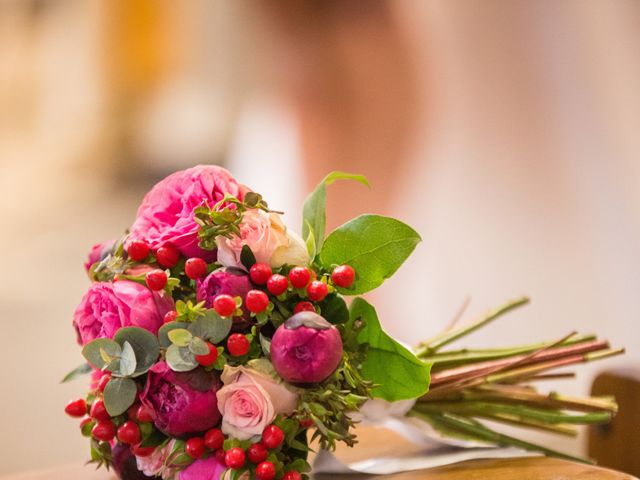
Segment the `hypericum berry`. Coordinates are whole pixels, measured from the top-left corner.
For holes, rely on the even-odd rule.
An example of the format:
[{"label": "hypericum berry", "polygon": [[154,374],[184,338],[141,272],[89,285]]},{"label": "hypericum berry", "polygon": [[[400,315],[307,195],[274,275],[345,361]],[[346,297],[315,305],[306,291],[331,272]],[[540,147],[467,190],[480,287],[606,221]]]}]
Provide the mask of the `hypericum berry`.
[{"label": "hypericum berry", "polygon": [[131,447],[131,450],[134,455],[138,457],[145,457],[149,456],[155,451],[155,447],[141,447],[140,445],[136,445]]},{"label": "hypericum berry", "polygon": [[264,285],[272,274],[271,268],[268,264],[264,263],[255,263],[250,269],[249,274],[251,279],[254,284],[260,285]]},{"label": "hypericum berry", "polygon": [[92,404],[90,411],[90,416],[95,419],[99,421],[110,421],[110,416],[105,407],[103,400],[99,399]]},{"label": "hypericum berry", "polygon": [[190,278],[195,280],[204,276],[207,272],[207,264],[204,260],[200,258],[194,257],[187,260],[185,264],[185,274]]},{"label": "hypericum berry", "polygon": [[263,312],[267,307],[269,303],[269,299],[266,293],[260,290],[250,290],[246,295],[245,300],[245,304],[247,308],[250,312],[257,313]]},{"label": "hypericum berry", "polygon": [[294,314],[301,313],[299,312],[305,311],[316,312],[315,308],[311,302],[306,301],[302,301],[298,303],[297,303],[294,308]]},{"label": "hypericum berry", "polygon": [[208,449],[213,450],[217,450],[222,448],[225,438],[223,433],[220,429],[216,428],[212,428],[205,433],[204,438],[204,444]]},{"label": "hypericum berry", "polygon": [[332,280],[335,285],[339,287],[346,288],[350,287],[353,283],[355,279],[355,271],[351,266],[347,265],[341,265],[334,269],[331,275]]},{"label": "hypericum berry", "polygon": [[140,261],[145,259],[149,255],[150,249],[149,245],[145,242],[140,240],[134,240],[128,245],[127,251],[129,258],[135,261]]},{"label": "hypericum berry", "polygon": [[110,441],[114,438],[116,434],[116,430],[115,426],[113,422],[109,420],[99,420],[95,425],[92,430],[92,435],[96,440],[105,441]]},{"label": "hypericum berry", "polygon": [[87,412],[87,406],[85,400],[82,398],[78,398],[80,399],[73,400],[68,403],[65,408],[65,413],[73,417],[83,417]]},{"label": "hypericum berry", "polygon": [[225,453],[226,453],[223,448],[219,448],[221,449],[216,450],[214,454],[216,458],[219,462],[224,464],[225,462]]},{"label": "hypericum berry", "polygon": [[185,450],[188,455],[192,458],[197,459],[201,457],[205,452],[205,447],[203,439],[200,437],[194,437],[187,440],[185,446]]},{"label": "hypericum berry", "polygon": [[142,423],[147,423],[153,421],[154,411],[149,407],[145,405],[140,405],[137,410],[136,415],[138,421]]},{"label": "hypericum berry", "polygon": [[288,286],[288,280],[285,276],[278,274],[272,274],[267,281],[267,288],[269,292],[273,295],[277,296],[283,293],[287,290]]},{"label": "hypericum berry", "polygon": [[213,307],[217,313],[221,316],[226,317],[232,315],[236,311],[237,307],[235,299],[231,295],[225,294],[221,294],[216,296],[213,302]]},{"label": "hypericum berry", "polygon": [[268,461],[264,461],[256,467],[256,478],[259,480],[273,480],[276,474],[276,470],[275,466],[272,462]]},{"label": "hypericum berry", "polygon": [[303,428],[308,428],[315,424],[311,418],[306,418],[299,421],[300,425]]},{"label": "hypericum berry", "polygon": [[310,300],[318,302],[324,300],[328,293],[328,289],[327,284],[317,280],[313,280],[307,287],[307,295]]},{"label": "hypericum berry", "polygon": [[169,323],[176,320],[177,316],[178,316],[178,312],[174,310],[170,310],[172,311],[168,311],[164,316],[163,321],[165,323]]},{"label": "hypericum berry", "polygon": [[117,437],[119,441],[125,444],[134,445],[140,443],[141,439],[141,434],[140,429],[137,424],[133,421],[129,420],[124,423],[118,428],[117,433]]},{"label": "hypericum berry", "polygon": [[243,467],[245,462],[245,451],[238,447],[235,447],[230,449],[225,452],[225,463],[228,468],[234,469],[238,469]]},{"label": "hypericum berry", "polygon": [[254,443],[249,447],[247,451],[247,455],[250,461],[255,464],[258,464],[266,460],[268,454],[268,450],[263,444],[259,443]]},{"label": "hypericum berry", "polygon": [[85,436],[90,436],[92,432],[90,432],[95,424],[95,420],[89,417],[86,417],[81,421],[80,426],[80,430],[82,435]]},{"label": "hypericum berry", "polygon": [[145,281],[147,285],[150,290],[157,291],[162,290],[166,286],[168,278],[166,273],[162,270],[158,269],[155,269],[148,272],[145,276]]},{"label": "hypericum berry", "polygon": [[209,352],[208,354],[200,355],[195,356],[196,361],[202,366],[207,367],[211,365],[216,362],[218,357],[218,353],[216,347],[210,343],[206,342]]},{"label": "hypericum berry", "polygon": [[227,348],[230,354],[237,357],[245,355],[249,352],[250,343],[246,336],[239,333],[234,334],[230,335],[227,341]]},{"label": "hypericum berry", "polygon": [[98,391],[103,392],[108,382],[110,381],[111,377],[110,373],[105,373],[99,380],[96,388],[97,388]]},{"label": "hypericum berry", "polygon": [[262,442],[267,448],[272,449],[278,448],[284,440],[284,434],[282,430],[277,426],[272,424],[273,425],[266,426],[262,434]]},{"label": "hypericum berry", "polygon": [[156,256],[157,261],[160,265],[166,268],[171,268],[175,266],[178,262],[180,258],[180,252],[174,247],[170,245],[166,245],[157,249]]},{"label": "hypericum berry", "polygon": [[282,480],[301,480],[302,478],[301,474],[294,470],[290,470],[292,471],[287,471],[282,478]]},{"label": "hypericum berry", "polygon": [[307,286],[311,279],[311,274],[308,268],[304,267],[293,267],[289,273],[289,279],[292,285],[296,288],[303,288]]}]

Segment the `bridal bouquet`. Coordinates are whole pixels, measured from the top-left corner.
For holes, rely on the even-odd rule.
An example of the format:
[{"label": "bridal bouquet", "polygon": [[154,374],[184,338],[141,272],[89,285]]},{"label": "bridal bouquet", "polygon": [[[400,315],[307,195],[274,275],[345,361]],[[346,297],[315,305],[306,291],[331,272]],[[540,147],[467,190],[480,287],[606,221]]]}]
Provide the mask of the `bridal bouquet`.
[{"label": "bridal bouquet", "polygon": [[156,184],[145,197],[130,230],[118,240],[95,246],[85,266],[92,283],[74,314],[73,325],[86,362],[65,377],[65,381],[84,373],[91,373],[91,388],[86,396],[72,401],[64,409],[69,416],[81,418],[80,430],[90,441],[92,463],[113,467],[122,479],[158,477],[180,480],[257,479],[297,480],[308,477],[307,455],[312,448],[333,449],[339,441],[353,447],[357,440],[353,428],[371,402],[410,402],[402,414],[420,421],[447,436],[562,455],[498,432],[478,421],[483,418],[572,435],[572,425],[607,421],[617,408],[610,398],[570,398],[557,394],[540,394],[530,385],[537,380],[566,376],[548,370],[619,353],[593,337],[572,335],[550,343],[497,350],[445,350],[447,345],[527,301],[518,299],[466,326],[454,327],[411,351],[384,333],[373,306],[360,296],[376,288],[393,275],[421,240],[416,231],[396,219],[375,215],[358,216],[325,236],[325,187],[338,179],[368,183],[363,176],[331,172],[305,200],[302,237],[291,231],[260,195],[236,181],[227,170],[213,166],[199,166],[173,174]]}]

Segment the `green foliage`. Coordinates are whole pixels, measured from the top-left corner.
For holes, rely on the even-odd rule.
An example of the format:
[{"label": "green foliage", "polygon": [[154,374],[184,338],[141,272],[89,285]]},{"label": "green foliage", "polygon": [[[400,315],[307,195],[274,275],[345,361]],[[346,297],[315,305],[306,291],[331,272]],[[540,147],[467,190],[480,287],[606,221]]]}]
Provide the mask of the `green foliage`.
[{"label": "green foliage", "polygon": [[248,271],[257,261],[251,249],[248,245],[243,245],[241,252],[240,260],[242,264]]},{"label": "green foliage", "polygon": [[122,378],[112,377],[107,384],[103,393],[104,404],[107,411],[111,416],[118,416],[125,412],[135,401],[137,393],[137,387],[135,381],[129,378]]},{"label": "green foliage", "polygon": [[173,343],[167,349],[165,358],[167,363],[172,370],[178,372],[183,372],[192,370],[198,366],[198,364],[193,353],[189,349],[188,347],[179,347]]},{"label": "green foliage", "polygon": [[112,461],[112,456],[111,447],[108,442],[99,442],[92,438],[90,442],[90,448],[91,460],[87,463],[95,463],[97,468],[105,466],[107,470],[110,468]]},{"label": "green foliage", "polygon": [[348,289],[337,287],[340,293],[351,295],[361,294],[377,288],[388,278],[393,275],[396,271],[409,256],[421,239],[417,232],[404,223],[392,218],[375,215],[362,215],[339,227],[328,236],[319,255],[320,263],[329,271],[336,265],[347,264],[356,270],[356,278],[353,285]]},{"label": "green foliage", "polygon": [[207,355],[209,352],[209,348],[207,345],[207,343],[198,337],[192,337],[188,345],[189,350],[195,355]]},{"label": "green foliage", "polygon": [[231,330],[232,324],[232,319],[221,317],[216,313],[214,309],[207,309],[203,315],[194,320],[192,324],[188,326],[188,330],[192,335],[216,344],[224,340]]},{"label": "green foliage", "polygon": [[356,180],[364,185],[369,186],[367,179],[362,175],[346,173],[338,171],[335,171],[328,174],[316,187],[312,193],[308,196],[303,205],[302,238],[306,241],[308,249],[315,252],[320,250],[323,244],[326,225],[326,186],[330,185],[337,180]]},{"label": "green foliage", "polygon": [[338,295],[330,295],[320,304],[321,314],[326,320],[333,324],[339,324],[347,322],[349,319],[349,310],[343,298]]},{"label": "green foliage", "polygon": [[372,396],[391,401],[417,398],[425,394],[428,390],[430,379],[430,364],[421,361],[415,355],[384,332],[381,327],[374,307],[361,298],[355,298],[351,304],[350,317],[350,326],[359,329],[357,339],[359,343],[368,345],[367,353],[361,367],[362,376],[376,385],[371,392]]},{"label": "green foliage", "polygon": [[104,338],[98,338],[100,339],[95,339],[88,343],[83,347],[82,354],[89,363],[91,365],[97,369],[108,369],[112,371],[117,371],[119,364],[119,358],[122,350],[119,344],[112,340]]},{"label": "green foliage", "polygon": [[190,324],[186,322],[177,322],[173,321],[175,322],[170,322],[163,325],[160,328],[158,332],[158,339],[160,344],[162,348],[168,348],[172,343],[168,335],[172,330],[179,329],[187,328]]},{"label": "green foliage", "polygon": [[176,303],[176,310],[178,314],[176,320],[180,322],[191,322],[200,316],[203,316],[207,310],[204,306],[205,302],[203,301],[199,302],[195,304],[190,300],[186,302],[179,300]]},{"label": "green foliage", "polygon": [[179,347],[184,347],[188,346],[194,336],[186,329],[182,328],[177,328],[171,330],[166,333],[168,337],[171,342]]},{"label": "green foliage", "polygon": [[65,376],[61,381],[61,383],[65,383],[74,380],[80,376],[85,375],[92,372],[92,366],[87,363],[83,363],[77,367],[69,372]]},{"label": "green foliage", "polygon": [[138,327],[125,327],[118,330],[113,339],[122,346],[126,341],[130,344],[135,354],[136,367],[132,376],[139,376],[147,372],[157,360],[160,353],[160,348],[157,337],[145,329]]},{"label": "green foliage", "polygon": [[122,352],[120,358],[120,363],[119,374],[124,377],[132,376],[135,371],[137,366],[137,362],[134,351],[131,345],[128,341],[124,341],[122,348]]}]

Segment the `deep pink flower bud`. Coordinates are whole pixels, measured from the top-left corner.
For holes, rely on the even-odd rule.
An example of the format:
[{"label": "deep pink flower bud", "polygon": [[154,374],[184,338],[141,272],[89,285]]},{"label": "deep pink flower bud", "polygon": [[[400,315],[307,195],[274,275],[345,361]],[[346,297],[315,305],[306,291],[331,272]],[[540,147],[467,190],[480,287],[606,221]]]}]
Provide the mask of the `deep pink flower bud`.
[{"label": "deep pink flower bud", "polygon": [[326,379],[336,370],[342,358],[343,348],[341,337],[337,328],[315,312],[303,311],[291,317],[277,329],[272,339],[270,350],[272,363],[279,375],[287,382],[304,384],[321,382]]}]

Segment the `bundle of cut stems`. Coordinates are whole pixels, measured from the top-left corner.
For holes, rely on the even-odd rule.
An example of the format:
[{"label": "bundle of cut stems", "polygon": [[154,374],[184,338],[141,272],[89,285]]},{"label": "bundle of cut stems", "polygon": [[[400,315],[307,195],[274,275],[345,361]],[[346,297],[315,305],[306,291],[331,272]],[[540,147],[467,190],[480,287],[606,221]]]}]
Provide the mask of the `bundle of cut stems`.
[{"label": "bundle of cut stems", "polygon": [[560,368],[602,359],[623,353],[625,349],[612,349],[606,341],[598,340],[594,335],[582,336],[572,333],[554,342],[499,349],[463,350],[446,350],[445,347],[507,313],[528,303],[528,298],[522,297],[489,312],[478,320],[460,328],[453,328],[418,346],[417,357],[432,364],[430,391],[417,402],[410,415],[420,418],[445,435],[490,444],[515,447],[561,458],[585,461],[499,432],[479,420],[485,420],[572,436],[577,434],[576,426],[609,422],[618,409],[615,400],[610,397],[572,397],[553,392],[548,394],[539,393],[533,385],[537,381],[574,377],[572,372],[555,372]]}]

